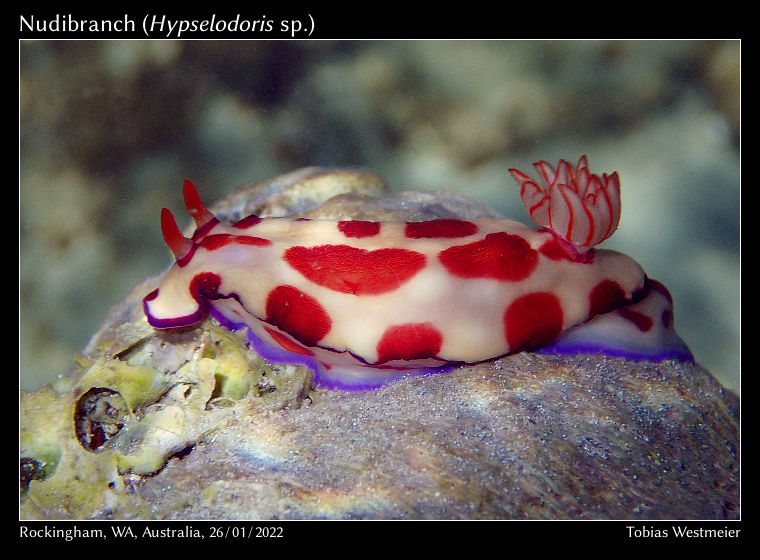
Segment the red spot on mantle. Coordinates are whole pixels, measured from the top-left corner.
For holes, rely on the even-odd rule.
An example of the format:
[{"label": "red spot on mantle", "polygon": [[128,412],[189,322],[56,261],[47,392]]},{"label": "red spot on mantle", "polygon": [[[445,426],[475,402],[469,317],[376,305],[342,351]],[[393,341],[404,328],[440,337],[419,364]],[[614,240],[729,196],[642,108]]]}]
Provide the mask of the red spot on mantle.
[{"label": "red spot on mantle", "polygon": [[256,225],[263,220],[257,216],[252,214],[248,216],[241,219],[233,224],[232,227],[239,229],[246,229],[255,225]]},{"label": "red spot on mantle", "polygon": [[430,323],[409,323],[390,327],[386,330],[377,346],[378,358],[378,363],[383,363],[394,359],[408,360],[421,359],[435,357],[440,351],[443,338],[439,331]]},{"label": "red spot on mantle", "polygon": [[407,222],[404,235],[408,238],[454,238],[465,237],[477,233],[478,228],[475,223],[463,220],[453,219],[439,219],[435,220],[418,222]]},{"label": "red spot on mantle", "polygon": [[632,310],[626,307],[624,307],[616,311],[620,316],[631,322],[642,332],[647,332],[653,327],[653,320],[648,316],[640,312]]},{"label": "red spot on mantle", "polygon": [[491,278],[500,280],[519,281],[528,277],[536,268],[538,261],[538,253],[520,236],[503,232],[489,234],[482,240],[465,245],[451,247],[439,253],[439,259],[449,272],[454,275],[465,278]]},{"label": "red spot on mantle", "polygon": [[236,244],[258,246],[266,246],[271,245],[271,241],[258,237],[241,235],[221,234],[214,234],[207,236],[200,241],[198,245],[205,248],[210,251],[216,250],[230,244]]},{"label": "red spot on mantle", "polygon": [[213,299],[218,298],[218,291],[222,281],[221,277],[215,273],[205,272],[194,276],[190,283],[189,290],[195,300],[199,302],[203,299]]},{"label": "red spot on mantle", "polygon": [[332,324],[330,317],[317,300],[292,286],[279,285],[269,293],[266,303],[266,321],[289,333],[306,346],[314,346],[330,331]]},{"label": "red spot on mantle", "polygon": [[546,241],[539,249],[540,253],[552,260],[560,260],[562,259],[571,260],[564,250],[561,245],[556,239],[553,238]]},{"label": "red spot on mantle", "polygon": [[379,234],[381,226],[380,222],[365,221],[357,220],[338,221],[338,228],[347,238],[362,238],[371,237]]},{"label": "red spot on mantle", "polygon": [[509,305],[504,315],[504,322],[506,339],[511,352],[518,349],[533,348],[553,342],[561,334],[563,326],[563,312],[558,298],[549,292],[537,292],[522,296]]},{"label": "red spot on mantle", "polygon": [[622,289],[617,282],[607,279],[602,281],[593,288],[589,295],[590,305],[590,309],[589,318],[598,314],[605,313],[624,306],[628,303]]},{"label": "red spot on mantle", "polygon": [[369,251],[345,245],[324,245],[310,248],[298,246],[289,249],[282,255],[286,262],[305,277],[316,284],[339,292],[360,295],[375,295],[393,291],[416,275],[426,265],[426,259],[423,254],[404,249],[388,248]]}]

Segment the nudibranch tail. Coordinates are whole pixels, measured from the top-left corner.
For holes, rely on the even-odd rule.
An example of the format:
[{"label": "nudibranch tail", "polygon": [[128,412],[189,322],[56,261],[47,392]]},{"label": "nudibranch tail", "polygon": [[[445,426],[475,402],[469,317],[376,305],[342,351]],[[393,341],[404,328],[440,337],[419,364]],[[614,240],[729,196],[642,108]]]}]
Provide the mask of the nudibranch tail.
[{"label": "nudibranch tail", "polygon": [[686,344],[676,332],[673,323],[673,302],[671,294],[664,285],[649,277],[644,297],[640,300],[609,312],[597,315],[589,321],[567,329],[556,341],[549,345],[536,349],[538,353],[549,354],[572,355],[584,353],[604,355],[638,360],[659,361],[670,359],[693,361],[694,357]]},{"label": "nudibranch tail", "polygon": [[564,159],[560,160],[556,169],[544,160],[533,164],[539,176],[538,182],[516,169],[508,170],[521,188],[521,198],[533,221],[573,245],[580,254],[585,253],[612,235],[618,226],[620,215],[620,180],[617,172],[600,176],[590,173],[587,158],[584,154],[579,160],[575,168]]}]

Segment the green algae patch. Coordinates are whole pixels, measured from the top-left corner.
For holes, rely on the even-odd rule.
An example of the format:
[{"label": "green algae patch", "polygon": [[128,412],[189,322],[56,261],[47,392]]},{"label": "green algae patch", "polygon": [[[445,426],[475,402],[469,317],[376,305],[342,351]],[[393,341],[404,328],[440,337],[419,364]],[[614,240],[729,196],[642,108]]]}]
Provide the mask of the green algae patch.
[{"label": "green algae patch", "polygon": [[216,361],[209,358],[202,358],[196,362],[191,362],[182,367],[174,377],[175,384],[162,400],[161,405],[147,408],[140,419],[131,421],[126,424],[114,443],[116,465],[120,473],[128,472],[140,475],[150,475],[161,469],[169,458],[191,448],[221,426],[225,416],[207,411],[206,407],[215,388]]},{"label": "green algae patch", "polygon": [[78,384],[79,389],[84,392],[94,387],[100,387],[110,389],[120,394],[131,412],[141,407],[155,402],[169,387],[166,375],[152,368],[143,366],[133,366],[126,362],[118,360],[99,360],[84,374]]},{"label": "green algae patch", "polygon": [[239,400],[246,396],[256,381],[257,376],[254,372],[246,356],[237,341],[219,330],[215,330],[213,334],[219,338],[214,345],[216,349],[213,356],[216,362],[215,380],[216,385],[213,397],[224,397],[235,400]]},{"label": "green algae patch", "polygon": [[179,406],[172,406],[147,415],[139,422],[127,427],[122,433],[120,445],[128,453],[116,452],[114,456],[116,465],[120,473],[130,472],[141,475],[148,475],[156,472],[162,468],[170,456],[192,445],[192,441],[187,437],[193,433],[192,426],[188,426],[189,420]]},{"label": "green algae patch", "polygon": [[61,447],[58,435],[58,424],[63,417],[62,412],[67,400],[61,398],[51,387],[47,386],[34,393],[20,392],[20,457],[25,459],[24,463],[35,465],[34,479],[38,480],[46,478],[54,473],[61,457]]},{"label": "green algae patch", "polygon": [[118,517],[141,517],[150,513],[150,505],[129,492],[122,477],[117,473],[111,453],[95,454],[84,452],[75,448],[70,441],[63,446],[62,455],[58,467],[53,475],[44,480],[31,482],[25,497],[20,506],[20,512],[23,518],[73,518],[86,519],[109,511],[110,505],[118,500],[119,506]]}]

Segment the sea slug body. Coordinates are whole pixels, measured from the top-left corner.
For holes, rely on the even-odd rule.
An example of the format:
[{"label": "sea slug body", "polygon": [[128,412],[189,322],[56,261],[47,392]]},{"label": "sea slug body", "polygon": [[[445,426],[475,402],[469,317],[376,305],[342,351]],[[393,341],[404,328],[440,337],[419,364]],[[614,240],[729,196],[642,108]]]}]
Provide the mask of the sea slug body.
[{"label": "sea slug body", "polygon": [[144,310],[149,323],[160,330],[196,324],[210,314],[232,331],[245,328],[253,349],[268,361],[305,365],[314,371],[316,383],[329,388],[371,389],[405,375],[433,373],[527,349],[564,354],[591,352],[642,360],[692,359],[689,350],[673,329],[672,299],[663,285],[648,278],[637,262],[621,253],[593,248],[613,233],[621,216],[618,173],[599,177],[590,173],[585,155],[574,168],[562,159],[556,169],[544,161],[535,164],[541,180],[537,182],[519,171],[509,170],[521,188],[521,198],[540,230],[509,220],[475,220],[443,219],[424,222],[338,221],[248,217],[230,225],[221,223],[202,203],[192,182],[185,181],[185,203],[197,226],[191,239],[183,236],[168,209],[161,212],[163,237],[177,260],[162,278],[159,287],[144,298]]}]

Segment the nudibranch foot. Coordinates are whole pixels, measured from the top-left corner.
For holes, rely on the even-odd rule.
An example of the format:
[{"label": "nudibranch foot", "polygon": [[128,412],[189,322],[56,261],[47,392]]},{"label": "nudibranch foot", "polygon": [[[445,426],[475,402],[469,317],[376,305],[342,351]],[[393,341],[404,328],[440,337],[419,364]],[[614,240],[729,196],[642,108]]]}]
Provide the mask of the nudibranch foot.
[{"label": "nudibranch foot", "polygon": [[537,182],[515,170],[510,171],[521,186],[522,199],[540,230],[507,219],[441,219],[419,222],[340,221],[245,217],[232,224],[221,223],[204,205],[190,180],[184,184],[185,204],[197,227],[191,238],[183,235],[168,209],[161,212],[162,233],[176,260],[157,288],[142,300],[147,321],[155,328],[178,328],[198,323],[210,314],[231,331],[245,328],[252,350],[271,362],[304,366],[312,370],[318,386],[353,390],[374,388],[407,376],[439,373],[460,365],[479,363],[526,349],[557,353],[598,352],[637,359],[660,360],[667,358],[691,359],[691,353],[672,328],[672,300],[663,285],[648,279],[640,265],[627,255],[594,247],[616,230],[620,209],[618,173],[600,177],[590,173],[585,155],[574,168],[562,159],[556,169],[543,161],[535,165],[541,179]]},{"label": "nudibranch foot", "polygon": [[363,363],[349,352],[341,352],[319,347],[305,348],[289,334],[250,315],[243,309],[235,298],[217,299],[210,313],[220,324],[229,330],[234,331],[245,329],[246,339],[258,356],[271,363],[306,367],[313,373],[315,385],[328,389],[338,389],[351,391],[376,389],[392,381],[412,376],[421,376],[447,372],[461,364],[455,363],[443,363],[437,360],[418,360],[410,362],[396,362],[387,367]]},{"label": "nudibranch foot", "polygon": [[309,354],[295,347],[287,348],[280,337],[274,339],[269,332],[263,333],[258,329],[249,327],[246,333],[247,339],[255,353],[272,364],[282,364],[307,367],[312,372],[315,385],[324,389],[354,391],[371,390],[379,388],[393,381],[412,376],[422,376],[450,371],[455,365],[428,367],[397,367],[393,368],[373,367],[357,362],[349,356],[333,357],[329,363],[318,358],[317,353]]}]

